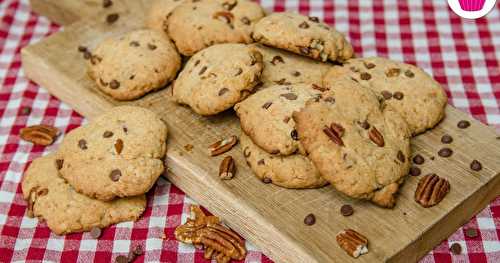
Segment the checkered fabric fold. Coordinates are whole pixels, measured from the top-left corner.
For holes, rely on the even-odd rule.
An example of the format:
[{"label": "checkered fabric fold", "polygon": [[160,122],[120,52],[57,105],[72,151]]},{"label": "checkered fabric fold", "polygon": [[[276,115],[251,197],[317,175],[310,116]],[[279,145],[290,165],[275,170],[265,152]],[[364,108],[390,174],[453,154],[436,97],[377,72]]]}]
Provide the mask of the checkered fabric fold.
[{"label": "checkered fabric fold", "polygon": [[[138,244],[142,245],[147,253],[136,262],[204,262],[202,251],[176,241],[173,234],[175,227],[188,217],[190,204],[195,203],[179,189],[162,178],[148,194],[148,207],[142,219],[134,223],[122,223],[105,229],[99,241],[92,239],[88,233],[59,236],[52,234],[46,225],[26,216],[26,204],[22,197],[20,184],[23,172],[32,160],[56,149],[61,139],[49,147],[34,146],[19,139],[19,132],[22,127],[41,123],[53,125],[65,132],[81,125],[85,120],[64,103],[49,95],[45,89],[28,80],[21,69],[20,48],[60,30],[59,26],[51,23],[45,18],[30,12],[28,0],[0,0],[0,231],[0,262],[21,261],[74,262],[110,262],[118,255],[123,255]],[[405,1],[401,0],[371,1],[357,0],[345,1],[261,0],[261,4],[269,11],[294,11],[320,17],[347,35],[359,56],[384,56],[418,65],[430,73],[445,87],[450,103],[485,123],[493,125],[500,131],[500,68],[498,60],[500,56],[500,8],[498,4],[486,18],[468,20],[460,18],[449,9],[445,0]],[[421,262],[500,262],[500,197],[492,203],[423,258]],[[271,262],[255,247],[247,243],[249,252],[245,262]],[[461,255],[451,255],[449,245],[458,242],[464,250]],[[476,238],[465,237],[465,230],[469,228],[476,228],[479,234]],[[33,109],[29,115],[22,115],[21,108],[27,106]]]}]

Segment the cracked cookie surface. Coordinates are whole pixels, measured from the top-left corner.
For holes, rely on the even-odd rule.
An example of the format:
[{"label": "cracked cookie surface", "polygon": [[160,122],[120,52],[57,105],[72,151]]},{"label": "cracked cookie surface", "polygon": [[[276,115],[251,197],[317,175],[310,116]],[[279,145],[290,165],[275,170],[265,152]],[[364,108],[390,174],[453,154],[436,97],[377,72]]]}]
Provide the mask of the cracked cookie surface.
[{"label": "cracked cookie surface", "polygon": [[203,50],[191,57],[175,82],[173,86],[173,96],[178,103],[189,105],[195,112],[201,115],[214,115],[230,108],[236,103],[246,98],[260,82],[259,80],[263,69],[262,55],[252,47],[244,44],[218,44]]},{"label": "cracked cookie surface", "polygon": [[47,156],[38,158],[34,160],[25,173],[22,183],[22,190],[24,199],[28,201],[28,215],[37,217],[42,220],[45,220],[49,228],[55,233],[60,235],[77,232],[88,231],[94,227],[103,228],[113,224],[125,221],[135,221],[140,217],[146,206],[146,196],[142,195],[115,200],[106,202],[93,199],[78,193],[62,178],[58,174],[56,159],[53,154]]},{"label": "cracked cookie surface", "polygon": [[445,109],[447,102],[447,97],[442,87],[428,74],[421,69],[415,66],[379,57],[372,57],[348,60],[343,66],[335,66],[325,75],[324,82],[325,88],[338,81],[338,78],[352,78],[359,82],[362,86],[370,89],[377,93],[379,98],[385,101],[385,104],[392,106],[406,121],[410,128],[411,132],[415,135],[433,127],[442,120],[445,114]]},{"label": "cracked cookie surface", "polygon": [[151,91],[161,88],[174,79],[181,65],[181,59],[173,44],[164,33],[153,30],[136,30],[119,37],[112,37],[105,40],[99,44],[93,52],[88,64],[88,74],[93,79],[100,90],[118,100],[132,100],[140,97]]},{"label": "cracked cookie surface", "polygon": [[262,19],[255,24],[253,32],[253,39],[258,42],[266,45],[283,49],[318,60],[324,61],[328,60],[342,62],[354,56],[353,48],[343,34],[332,28],[315,17],[310,17],[295,13],[289,12],[282,12],[280,13],[274,13]]},{"label": "cracked cookie surface", "polygon": [[175,43],[180,53],[187,56],[192,56],[197,52],[214,44],[229,43],[249,43],[253,42],[251,36],[252,26],[260,19],[264,16],[264,12],[260,5],[254,2],[246,0],[192,0],[184,3],[175,8],[167,20],[168,34]]},{"label": "cracked cookie surface", "polygon": [[287,188],[317,188],[325,185],[329,182],[322,178],[316,168],[308,158],[300,154],[295,154],[287,156],[277,155],[273,155],[268,153],[254,144],[248,136],[242,133],[240,137],[241,145],[243,150],[243,154],[248,164],[256,176],[265,183],[272,183],[279,186]]},{"label": "cracked cookie surface", "polygon": [[118,197],[135,196],[147,192],[162,173],[164,169],[162,158],[165,156],[166,150],[167,128],[163,121],[154,113],[144,108],[128,106],[120,106],[112,109],[84,126],[74,129],[65,136],[56,157],[61,163],[60,175],[77,191],[90,197],[105,201]]},{"label": "cracked cookie surface", "polygon": [[362,87],[357,83],[348,79],[341,79],[333,84],[322,96],[321,100],[310,100],[304,108],[293,115],[300,140],[308,155],[323,177],[327,180],[339,191],[351,197],[371,200],[382,207],[394,207],[396,200],[396,194],[400,185],[408,173],[410,166],[410,134],[408,126],[401,116],[391,106],[380,104],[375,94],[370,90]]}]

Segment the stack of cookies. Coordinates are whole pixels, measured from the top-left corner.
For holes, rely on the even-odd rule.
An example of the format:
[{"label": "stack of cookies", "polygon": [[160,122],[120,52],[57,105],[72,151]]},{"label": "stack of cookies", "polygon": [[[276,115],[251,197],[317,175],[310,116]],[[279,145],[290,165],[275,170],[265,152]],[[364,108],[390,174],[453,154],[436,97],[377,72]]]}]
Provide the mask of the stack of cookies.
[{"label": "stack of cookies", "polygon": [[50,229],[58,235],[76,232],[89,231],[100,233],[99,229],[124,221],[137,220],[145,210],[146,204],[145,194],[154,184],[164,170],[164,158],[166,150],[167,126],[155,113],[143,108],[128,106],[114,108],[86,125],[73,130],[66,135],[58,151],[34,160],[26,172],[22,184],[23,197],[28,201],[28,215],[45,221]]}]

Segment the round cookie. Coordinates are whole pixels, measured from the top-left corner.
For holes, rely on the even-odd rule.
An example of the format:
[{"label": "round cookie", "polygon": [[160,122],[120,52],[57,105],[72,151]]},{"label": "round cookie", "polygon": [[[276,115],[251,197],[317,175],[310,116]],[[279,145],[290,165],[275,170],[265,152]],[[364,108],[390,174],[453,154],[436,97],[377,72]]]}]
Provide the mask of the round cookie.
[{"label": "round cookie", "polygon": [[177,72],[180,68],[181,63],[181,59],[174,46],[165,34],[154,30],[137,30],[126,34],[118,38],[109,38],[100,43],[94,51],[88,65],[88,72],[90,77],[95,80],[98,87],[105,93],[118,100],[131,100],[142,96],[151,91],[162,87],[175,78]]},{"label": "round cookie", "polygon": [[61,164],[60,175],[77,191],[90,197],[105,201],[118,197],[122,197],[139,195],[148,191],[162,173],[164,168],[162,159],[166,152],[167,127],[161,119],[154,113],[144,108],[128,106],[116,107],[98,117],[86,125],[73,130],[67,134],[62,143],[56,157]]},{"label": "round cookie", "polygon": [[270,154],[256,146],[249,137],[242,133],[240,137],[240,140],[244,156],[249,166],[257,177],[265,183],[272,183],[279,186],[287,188],[317,188],[325,185],[329,182],[322,178],[317,170],[308,158],[299,154],[295,154],[287,156],[275,155]]},{"label": "round cookie", "polygon": [[296,13],[286,12],[281,13],[274,13],[262,19],[254,25],[253,36],[254,40],[263,44],[283,49],[318,60],[324,61],[328,60],[342,62],[354,56],[353,49],[350,43],[346,40],[345,36],[326,24],[321,22],[315,17],[308,17]]},{"label": "round cookie", "polygon": [[393,207],[396,201],[395,196],[410,167],[410,134],[408,126],[402,118],[392,107],[380,104],[375,94],[371,91],[348,79],[340,79],[331,86],[331,90],[323,93],[321,100],[310,100],[304,108],[293,115],[300,140],[308,155],[323,177],[327,180],[339,191],[351,197],[367,199],[383,207]]},{"label": "round cookie", "polygon": [[173,10],[179,5],[185,1],[183,0],[151,0],[150,8],[149,9],[146,20],[146,24],[148,28],[156,30],[163,32],[166,28],[165,24],[168,17]]},{"label": "round cookie", "polygon": [[340,77],[352,78],[359,82],[363,87],[369,88],[377,93],[380,99],[384,99],[386,104],[392,106],[407,122],[413,135],[415,135],[435,126],[445,116],[445,109],[447,102],[447,97],[440,84],[429,75],[421,69],[415,66],[378,57],[354,59],[349,60],[342,66],[333,67],[327,74],[324,79],[325,87],[329,86],[337,82]]},{"label": "round cookie", "polygon": [[146,208],[146,199],[145,195],[141,195],[107,202],[99,201],[78,193],[62,178],[58,174],[56,160],[53,155],[48,155],[34,160],[25,173],[22,183],[22,190],[24,199],[28,201],[28,215],[31,217],[35,216],[40,219],[45,220],[49,228],[55,233],[60,235],[77,232],[88,231],[95,227],[104,228],[110,225],[125,221],[134,221],[138,219]]},{"label": "round cookie", "polygon": [[262,55],[252,47],[242,44],[218,44],[203,50],[191,57],[173,85],[173,95],[178,103],[189,105],[196,113],[203,115],[214,115],[230,108],[236,103],[246,98],[260,82],[259,81],[263,68]]},{"label": "round cookie", "polygon": [[247,0],[191,0],[179,5],[170,15],[167,22],[168,34],[175,43],[180,53],[187,56],[192,56],[197,52],[205,48],[215,44],[226,43],[249,43],[253,42],[251,36],[252,26],[265,15],[263,10],[257,3]]},{"label": "round cookie", "polygon": [[259,91],[254,94],[245,100],[237,104],[234,108],[240,120],[242,130],[251,138],[255,144],[267,152],[273,154],[289,155],[298,152],[302,152],[292,116],[293,112],[302,109],[307,101],[320,95],[320,91],[313,88],[313,84],[297,84],[293,85],[275,85]]},{"label": "round cookie", "polygon": [[313,84],[318,86],[322,86],[323,77],[330,68],[331,64],[324,63],[291,53],[286,51],[264,46],[259,44],[255,44],[256,49],[263,55],[264,68],[262,73],[261,80],[263,87],[267,87],[278,84],[295,84],[300,83]]}]

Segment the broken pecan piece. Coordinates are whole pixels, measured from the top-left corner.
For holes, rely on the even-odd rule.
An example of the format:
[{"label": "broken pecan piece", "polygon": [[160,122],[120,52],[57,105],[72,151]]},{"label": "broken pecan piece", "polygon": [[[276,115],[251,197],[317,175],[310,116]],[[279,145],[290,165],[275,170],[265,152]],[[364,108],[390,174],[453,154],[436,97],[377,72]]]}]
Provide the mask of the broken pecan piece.
[{"label": "broken pecan piece", "polygon": [[384,147],[385,143],[383,136],[375,127],[372,127],[370,130],[368,135],[369,135],[370,140],[378,146],[380,147]]},{"label": "broken pecan piece", "polygon": [[36,125],[23,128],[20,131],[20,135],[21,139],[31,142],[36,145],[40,145],[45,146],[51,145],[55,140],[59,134],[59,130],[56,128],[51,126],[40,124],[42,125]]},{"label": "broken pecan piece", "polygon": [[444,199],[444,198],[450,190],[450,186],[449,182],[445,179],[440,177],[435,174],[428,174],[422,178],[419,182],[415,192],[415,196],[414,197],[416,202],[417,202],[425,208],[434,206]]},{"label": "broken pecan piece", "polygon": [[224,180],[228,180],[233,178],[236,172],[236,166],[234,160],[231,156],[228,156],[224,158],[220,165],[219,170],[219,177]]},{"label": "broken pecan piece", "polygon": [[209,146],[208,151],[209,149],[209,154],[212,156],[216,156],[226,152],[236,145],[238,141],[238,137],[234,135],[220,141],[218,141]]},{"label": "broken pecan piece", "polygon": [[367,238],[360,234],[354,230],[350,229],[346,229],[338,234],[336,237],[337,242],[341,248],[345,250],[349,255],[355,258],[359,257],[361,255],[368,253],[368,247],[367,249],[368,242]]},{"label": "broken pecan piece", "polygon": [[231,24],[234,18],[234,16],[231,12],[223,11],[219,11],[215,13],[214,12],[213,18],[219,20],[220,20],[228,24]]},{"label": "broken pecan piece", "polygon": [[217,217],[213,216],[208,216],[203,212],[199,206],[191,206],[192,218],[189,218],[186,223],[177,227],[175,231],[176,239],[182,242],[189,243],[196,245],[203,245],[205,251],[204,256],[206,259],[210,259],[215,256],[215,258],[218,263],[244,259],[246,255],[246,250],[244,241],[232,230],[222,225]]}]

